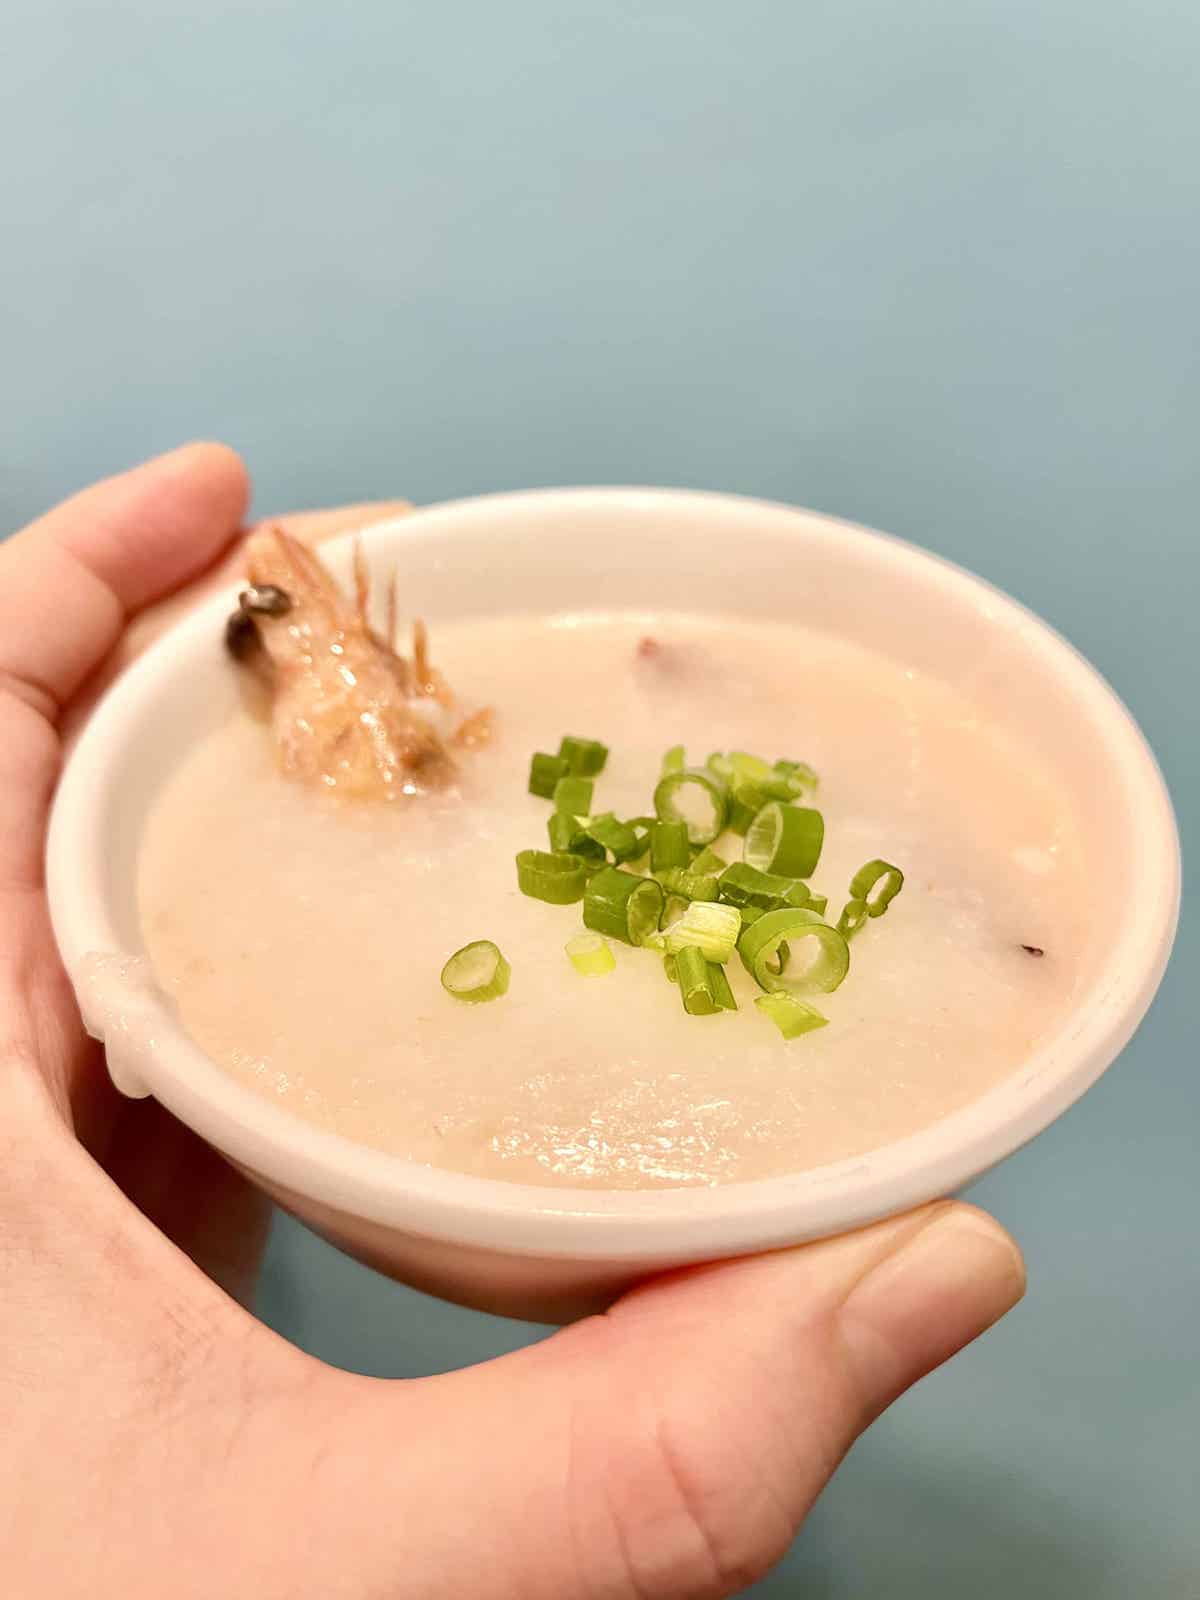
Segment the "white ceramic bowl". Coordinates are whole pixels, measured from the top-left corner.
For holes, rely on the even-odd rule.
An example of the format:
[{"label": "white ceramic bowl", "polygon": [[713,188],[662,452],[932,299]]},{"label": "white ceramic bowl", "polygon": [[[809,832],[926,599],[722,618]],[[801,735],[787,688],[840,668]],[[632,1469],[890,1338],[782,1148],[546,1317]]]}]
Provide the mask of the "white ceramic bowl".
[{"label": "white ceramic bowl", "polygon": [[[1112,1063],[1146,1011],[1166,965],[1179,910],[1179,844],[1169,799],[1153,757],[1127,711],[1094,669],[1040,620],[983,582],[920,550],[872,532],[785,506],[714,495],[639,489],[590,489],[503,495],[443,505],[370,528],[362,538],[369,562],[400,563],[411,608],[429,620],[513,610],[605,609],[653,610],[664,595],[676,609],[807,620],[864,641],[966,690],[987,716],[1020,729],[1074,799],[1104,907],[1119,907],[1092,952],[1078,1008],[997,1088],[921,1133],[853,1160],[781,1178],[703,1189],[611,1193],[509,1184],[423,1167],[318,1130],[243,1087],[204,1056],[151,988],[115,1023],[98,1012],[84,980],[90,953],[141,953],[133,869],[148,808],[180,755],[235,705],[235,679],[219,642],[233,593],[208,603],[131,667],[101,703],[66,768],[52,818],[47,871],[55,933],[90,1029],[105,1039],[112,1075],[126,1093],[151,1094],[290,1211],[359,1258],[421,1288],[487,1309],[557,1321],[603,1302],[631,1280],[654,1269],[782,1245],[844,1230],[957,1189],[1049,1125]],[[350,542],[342,540],[327,556],[346,572]]]}]

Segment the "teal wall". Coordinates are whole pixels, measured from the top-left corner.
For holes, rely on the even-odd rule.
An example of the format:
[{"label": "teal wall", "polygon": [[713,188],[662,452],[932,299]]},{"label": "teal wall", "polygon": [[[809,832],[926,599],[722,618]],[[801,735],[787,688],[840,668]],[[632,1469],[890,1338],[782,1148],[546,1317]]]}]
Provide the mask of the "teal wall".
[{"label": "teal wall", "polygon": [[[321,4],[259,0],[7,0],[0,22],[0,525],[12,526],[86,480],[197,433],[225,437],[248,456],[264,510],[376,496],[438,497],[532,484],[631,481],[711,486],[795,500],[904,534],[972,567],[1034,605],[1100,665],[1141,718],[1168,772],[1188,843],[1200,835],[1200,720],[1196,708],[1200,382],[1200,8],[1191,0],[745,0]],[[1032,1265],[1030,1299],[1003,1328],[897,1408],[857,1451],[764,1597],[871,1600],[1180,1600],[1200,1593],[1194,1441],[1200,1428],[1197,1132],[1197,918],[1189,914],[1161,1000],[1122,1062],[1074,1113],[977,1190],[1023,1241]],[[421,1372],[487,1356],[532,1334],[387,1286],[288,1225],[279,1226],[262,1294],[263,1315],[309,1349],[366,1372]],[[1097,863],[1095,915],[1117,917]]]}]

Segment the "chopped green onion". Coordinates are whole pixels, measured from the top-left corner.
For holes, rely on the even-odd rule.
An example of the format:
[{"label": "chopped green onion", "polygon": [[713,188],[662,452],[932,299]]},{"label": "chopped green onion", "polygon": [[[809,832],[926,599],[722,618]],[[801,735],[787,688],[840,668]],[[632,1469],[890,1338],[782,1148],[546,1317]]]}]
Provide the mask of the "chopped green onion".
[{"label": "chopped green onion", "polygon": [[765,912],[765,908],[751,905],[744,905],[739,908],[739,912],[742,923],[743,929],[759,919]]},{"label": "chopped green onion", "polygon": [[655,821],[650,830],[651,868],[654,872],[673,867],[688,867],[690,854],[687,825],[683,820],[673,821]]},{"label": "chopped green onion", "polygon": [[552,796],[555,810],[580,817],[586,816],[591,811],[594,783],[590,778],[569,775],[560,779],[555,786]]},{"label": "chopped green onion", "polygon": [[603,936],[597,933],[588,932],[574,936],[566,942],[565,951],[572,965],[579,974],[587,976],[606,974],[614,970],[616,963],[612,950]]},{"label": "chopped green onion", "polygon": [[616,862],[620,863],[633,858],[638,848],[638,837],[633,827],[618,820],[614,813],[608,812],[587,818],[580,824],[586,836],[611,854]]},{"label": "chopped green onion", "polygon": [[556,784],[568,773],[567,763],[561,757],[541,752],[532,755],[528,783],[528,789],[531,794],[548,799],[553,796]]},{"label": "chopped green onion", "polygon": [[781,777],[797,785],[800,790],[807,788],[815,791],[819,786],[819,777],[813,768],[807,763],[784,759],[777,759],[773,765],[774,771]]},{"label": "chopped green onion", "polygon": [[[828,905],[828,897],[809,890],[806,900],[794,899],[789,895],[789,903],[801,905],[824,918]],[[799,884],[798,888],[807,887]]]},{"label": "chopped green onion", "polygon": [[677,956],[668,952],[663,957],[664,972],[669,981],[673,983],[678,982]]},{"label": "chopped green onion", "polygon": [[721,1009],[738,1010],[737,1002],[732,992],[724,967],[715,963],[709,963],[709,974],[712,992],[717,1004]]},{"label": "chopped green onion", "polygon": [[633,863],[640,863],[647,856],[651,848],[651,835],[649,827],[639,827],[636,821],[631,821],[629,825],[635,829],[635,844],[632,852],[627,859]]},{"label": "chopped green onion", "polygon": [[731,830],[741,836],[745,835],[753,821],[768,799],[760,785],[749,783],[742,783],[735,788],[730,799],[728,825]]},{"label": "chopped green onion", "polygon": [[468,1003],[486,1002],[502,996],[509,988],[512,968],[495,943],[489,940],[478,940],[470,943],[455,952],[446,962],[441,972],[440,981],[446,992],[456,999]]},{"label": "chopped green onion", "polygon": [[789,803],[797,799],[803,792],[803,785],[797,785],[793,780],[774,774],[765,779],[755,783],[754,787],[762,794],[764,802],[771,800]]},{"label": "chopped green onion", "polygon": [[561,740],[558,755],[566,762],[570,774],[586,777],[595,776],[603,770],[608,756],[608,747],[597,740],[566,736]]},{"label": "chopped green onion", "polygon": [[[776,909],[787,904],[806,904],[808,899],[807,887],[797,880],[784,876],[767,873],[745,863],[732,863],[720,876],[720,898],[727,903],[739,906],[753,904],[765,909]],[[799,899],[789,898],[798,893]]]},{"label": "chopped green onion", "polygon": [[726,860],[710,847],[705,847],[692,860],[690,870],[695,873],[719,875],[727,865]]},{"label": "chopped green onion", "polygon": [[789,1040],[826,1025],[829,1020],[814,1007],[791,994],[771,993],[756,997],[755,1006],[775,1023],[783,1037]]},{"label": "chopped green onion", "polygon": [[769,763],[760,757],[741,751],[729,752],[727,760],[737,782],[755,782],[767,780],[772,776],[772,769]]},{"label": "chopped green onion", "polygon": [[521,892],[533,898],[554,904],[569,904],[581,899],[587,886],[589,863],[579,855],[572,853],[555,853],[529,849],[518,853],[516,857],[518,884]]},{"label": "chopped green onion", "polygon": [[814,871],[820,856],[824,834],[824,821],[821,813],[813,809],[770,802],[760,810],[746,833],[743,854],[744,861],[761,870],[793,878],[807,878]]},{"label": "chopped green onion", "polygon": [[722,752],[712,752],[706,757],[705,766],[723,785],[730,786],[733,779],[733,769],[727,757]]},{"label": "chopped green onion", "polygon": [[666,751],[662,759],[661,772],[664,776],[668,774],[682,771],[686,766],[686,754],[684,745],[676,745]]},{"label": "chopped green onion", "polygon": [[715,875],[698,873],[680,868],[669,868],[655,874],[667,892],[690,901],[716,901],[719,896],[719,880]]},{"label": "chopped green onion", "polygon": [[673,893],[665,890],[665,899],[663,911],[660,920],[660,930],[666,930],[685,913],[690,902],[688,898]]},{"label": "chopped green onion", "polygon": [[852,897],[845,905],[838,919],[837,929],[847,941],[854,937],[868,919],[870,913],[866,901]]},{"label": "chopped green onion", "polygon": [[666,948],[675,954],[688,945],[697,945],[708,960],[723,964],[731,956],[742,930],[740,914],[736,908],[713,902],[693,901],[685,912],[666,932]]},{"label": "chopped green onion", "polygon": [[711,976],[712,970],[702,948],[690,944],[676,951],[676,980],[679,985],[684,1009],[691,1015],[713,1015],[721,1008],[714,994]]},{"label": "chopped green onion", "polygon": [[584,897],[583,920],[589,929],[634,945],[641,944],[657,932],[664,905],[662,886],[653,878],[644,878],[617,868],[605,867],[595,874],[587,885]]},{"label": "chopped green onion", "polygon": [[661,779],[654,793],[655,810],[660,821],[685,821],[690,842],[703,846],[712,843],[724,829],[728,806],[725,788],[708,773],[698,768],[669,773]]},{"label": "chopped green onion", "polygon": [[[763,989],[797,994],[831,992],[844,980],[850,964],[849,948],[843,934],[825,923],[814,913],[803,908],[787,908],[765,913],[742,932],[737,945],[743,964]],[[787,973],[793,947],[813,942],[817,945],[815,957],[805,969],[793,975]]]},{"label": "chopped green onion", "polygon": [[577,818],[565,812],[551,811],[547,820],[548,833],[551,850],[557,853],[572,853],[590,860],[605,860],[605,848],[585,833]]},{"label": "chopped green onion", "polygon": [[[857,872],[852,880],[849,891],[851,900],[859,900],[866,903],[868,914],[873,918],[883,915],[892,901],[903,887],[904,875],[899,868],[881,859],[875,859],[865,865]],[[871,892],[880,884],[877,894]]]}]

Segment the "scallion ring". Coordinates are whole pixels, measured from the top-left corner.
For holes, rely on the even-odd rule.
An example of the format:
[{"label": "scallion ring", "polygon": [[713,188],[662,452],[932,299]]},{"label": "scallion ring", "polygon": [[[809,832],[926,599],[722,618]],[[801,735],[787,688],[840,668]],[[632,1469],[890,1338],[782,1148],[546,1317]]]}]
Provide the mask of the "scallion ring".
[{"label": "scallion ring", "polygon": [[[738,947],[743,963],[760,987],[767,991],[797,994],[832,992],[843,981],[849,969],[850,955],[846,939],[838,930],[825,923],[814,913],[804,908],[787,908],[765,913],[741,931]],[[792,958],[800,948],[813,954],[809,964],[799,971],[792,971]]]},{"label": "scallion ring", "polygon": [[824,822],[821,811],[770,801],[758,812],[746,833],[743,857],[745,862],[761,870],[792,878],[808,878],[815,869],[820,857],[824,835]]},{"label": "scallion ring", "polygon": [[715,875],[698,873],[682,868],[669,868],[655,874],[667,892],[690,901],[716,901],[719,897],[719,880]]},{"label": "scallion ring", "polygon": [[686,822],[681,819],[673,821],[655,821],[650,830],[651,870],[657,872],[671,868],[686,868],[689,864],[691,856]]},{"label": "scallion ring", "polygon": [[713,902],[692,901],[682,916],[665,932],[666,948],[676,954],[685,946],[695,945],[701,949],[708,960],[723,963],[729,959],[742,932],[741,918],[737,908]]},{"label": "scallion ring", "polygon": [[565,951],[574,969],[583,976],[604,975],[614,970],[616,963],[612,950],[602,935],[592,932],[586,932],[573,937],[566,942]]},{"label": "scallion ring", "polygon": [[[762,871],[746,863],[732,863],[722,873],[719,880],[720,898],[727,903],[740,906],[751,904],[767,909],[775,909],[786,904],[806,904],[808,897],[807,887],[795,879]],[[794,900],[789,898],[798,891],[801,898]]]},{"label": "scallion ring", "polygon": [[443,966],[440,979],[443,989],[455,999],[468,1003],[486,1002],[502,996],[509,988],[512,968],[495,943],[489,940],[472,941],[454,953]]},{"label": "scallion ring", "polygon": [[690,842],[702,846],[711,844],[723,830],[728,812],[727,790],[709,772],[699,769],[685,769],[664,776],[657,785],[654,795],[655,812],[661,821],[682,821],[686,823]]},{"label": "scallion ring", "polygon": [[553,904],[570,904],[582,899],[588,881],[589,863],[582,857],[573,853],[549,852],[529,849],[519,852],[516,857],[518,886],[523,894]]},{"label": "scallion ring", "polygon": [[591,810],[594,787],[593,779],[569,774],[559,779],[552,793],[553,806],[557,811],[581,817],[586,816]]},{"label": "scallion ring", "polygon": [[714,993],[711,975],[713,970],[701,948],[689,944],[675,952],[676,962],[676,981],[679,986],[684,1009],[691,1015],[713,1015],[721,1008]]},{"label": "scallion ring", "polygon": [[552,798],[557,782],[568,774],[567,762],[560,757],[543,752],[537,752],[532,756],[528,781],[528,789],[530,793],[542,798]]},{"label": "scallion ring", "polygon": [[785,1039],[791,1039],[828,1024],[828,1019],[814,1007],[793,995],[784,993],[771,993],[756,997],[755,1006],[774,1022]]},{"label": "scallion ring", "polygon": [[597,775],[603,770],[609,753],[608,748],[600,741],[572,736],[564,736],[560,742],[559,757],[566,762],[569,772],[577,776],[590,777]]},{"label": "scallion ring", "polygon": [[869,916],[873,918],[883,915],[892,901],[900,892],[904,883],[904,875],[899,868],[881,859],[875,859],[863,866],[852,878],[849,892],[851,900],[859,900],[865,902]]},{"label": "scallion ring", "polygon": [[664,891],[657,881],[616,868],[606,867],[596,873],[587,885],[584,896],[583,919],[589,929],[634,945],[640,945],[657,932],[664,905]]},{"label": "scallion ring", "polygon": [[852,898],[846,902],[838,920],[837,929],[847,941],[853,938],[869,918],[870,912],[867,904],[863,899]]},{"label": "scallion ring", "polygon": [[638,849],[638,835],[631,825],[620,821],[612,811],[587,818],[581,824],[582,833],[610,853],[617,864],[634,858]]}]

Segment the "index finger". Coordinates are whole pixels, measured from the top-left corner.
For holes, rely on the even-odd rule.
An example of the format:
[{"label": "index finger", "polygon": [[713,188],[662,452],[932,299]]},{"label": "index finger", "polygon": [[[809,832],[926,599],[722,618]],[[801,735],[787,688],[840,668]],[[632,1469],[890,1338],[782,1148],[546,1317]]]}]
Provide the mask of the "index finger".
[{"label": "index finger", "polygon": [[0,683],[53,719],[116,642],[130,615],[208,566],[241,525],[250,492],[246,470],[234,452],[219,444],[191,444],[74,496],[0,546]]},{"label": "index finger", "polygon": [[62,709],[115,645],[130,614],[210,564],[240,526],[248,498],[248,478],[239,457],[222,445],[200,444],[183,448],[71,498],[0,547],[0,890],[29,888],[41,882],[42,827],[60,761],[56,725]]}]

